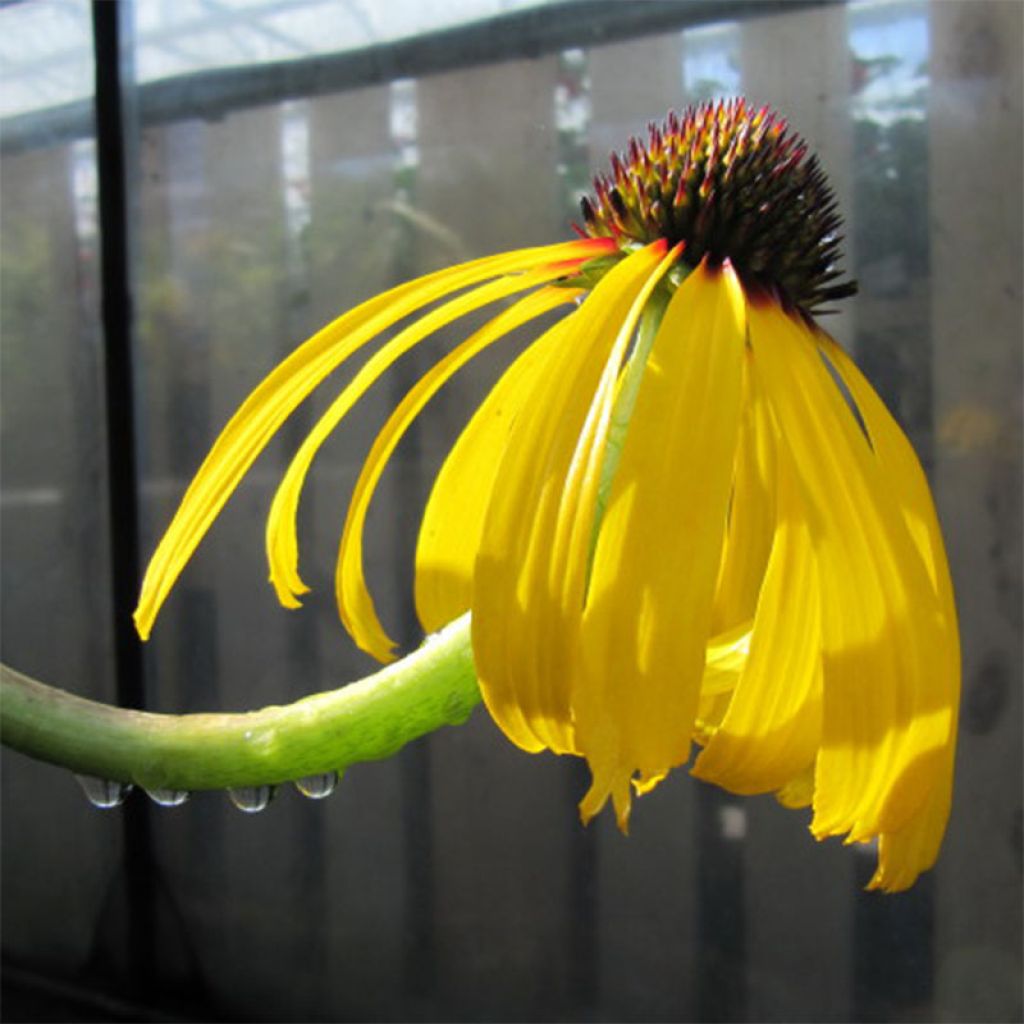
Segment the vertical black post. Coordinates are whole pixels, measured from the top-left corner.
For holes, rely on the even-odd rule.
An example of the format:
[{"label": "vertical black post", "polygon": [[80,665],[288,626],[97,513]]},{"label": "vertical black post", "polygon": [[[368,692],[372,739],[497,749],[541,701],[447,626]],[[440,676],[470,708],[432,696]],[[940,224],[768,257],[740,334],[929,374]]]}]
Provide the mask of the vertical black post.
[{"label": "vertical black post", "polygon": [[708,784],[698,784],[697,790],[698,863],[697,938],[696,1018],[705,1022],[747,1020],[746,911],[742,842],[724,835],[722,814],[734,800],[729,795]]},{"label": "vertical black post", "polygon": [[592,825],[586,828],[578,821],[578,802],[590,783],[590,773],[583,759],[566,759],[566,777],[568,785],[567,820],[573,823],[568,846],[568,950],[569,978],[567,993],[571,1006],[581,1018],[590,1019],[598,1013],[602,993],[599,963],[598,930],[600,926],[598,899],[599,895],[598,873],[599,831]]},{"label": "vertical black post", "polygon": [[[141,644],[134,631],[132,616],[139,580],[138,477],[136,463],[132,355],[132,320],[126,140],[123,112],[124,86],[121,75],[124,44],[122,26],[132,14],[131,5],[110,0],[92,0],[95,71],[95,98],[100,246],[100,280],[105,363],[106,421],[111,541],[113,631],[117,701],[122,707],[141,708],[145,700]],[[129,799],[124,808],[124,877],[127,913],[127,967],[136,996],[150,992],[154,978],[155,926],[151,821],[145,799]]]},{"label": "vertical black post", "polygon": [[863,891],[875,870],[874,856],[857,855],[856,882],[858,886],[854,907],[854,949],[852,1014],[854,1019],[867,1022],[903,1019],[926,1019],[934,1004],[934,888],[932,875],[921,877],[908,892],[892,895]]},{"label": "vertical black post", "polygon": [[137,486],[131,338],[131,310],[127,186],[120,64],[122,3],[94,0],[93,17],[96,74],[95,89],[99,217],[100,221],[102,322],[104,331],[109,497],[112,534],[114,639],[118,702],[123,706],[140,708],[144,700],[141,645],[133,629],[132,617],[139,581]]}]

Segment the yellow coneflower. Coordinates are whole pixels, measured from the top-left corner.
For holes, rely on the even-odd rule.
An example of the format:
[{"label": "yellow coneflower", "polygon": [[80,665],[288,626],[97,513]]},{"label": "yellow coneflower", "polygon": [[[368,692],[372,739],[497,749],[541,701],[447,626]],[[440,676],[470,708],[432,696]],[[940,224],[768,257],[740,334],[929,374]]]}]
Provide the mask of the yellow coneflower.
[{"label": "yellow coneflower", "polygon": [[408,315],[431,306],[370,358],[310,432],[279,485],[266,526],[270,577],[282,603],[293,608],[305,589],[299,575],[295,510],[316,450],[371,384],[402,354],[447,323],[499,300],[519,297],[434,365],[408,392],[376,438],[355,487],[341,541],[335,586],[341,619],[359,646],[386,661],[394,648],[378,618],[363,575],[362,531],[374,489],[401,435],[431,397],[469,360],[522,325],[563,306],[566,314],[510,365],[464,429],[439,473],[423,517],[416,557],[416,603],[423,627],[432,632],[469,609],[474,656],[485,703],[502,731],[522,749],[582,755],[593,777],[580,809],[586,821],[611,798],[621,827],[628,825],[632,792],[646,792],[701,745],[692,773],[740,794],[775,792],[786,806],[813,806],[812,834],[878,842],[879,865],[870,886],[901,890],[934,863],[949,813],[959,688],[959,633],[944,548],[926,479],[905,436],[854,364],[814,320],[823,304],[854,293],[837,269],[839,217],[822,170],[780,117],[737,100],[674,114],[620,156],[584,202],[580,240],[478,259],[404,284],[353,309],[303,344],[252,393],[216,441],[149,565],[135,621],[144,638],[182,567],[248,467],[292,410],[347,357]]}]

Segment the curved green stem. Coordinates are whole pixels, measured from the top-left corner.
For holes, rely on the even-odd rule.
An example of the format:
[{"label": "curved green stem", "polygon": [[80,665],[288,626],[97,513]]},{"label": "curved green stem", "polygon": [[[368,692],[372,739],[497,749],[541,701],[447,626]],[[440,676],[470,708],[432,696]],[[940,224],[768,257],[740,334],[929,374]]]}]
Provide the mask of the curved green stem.
[{"label": "curved green stem", "polygon": [[79,773],[138,785],[146,789],[197,790],[272,784],[344,769],[351,764],[388,757],[408,742],[447,724],[462,724],[481,698],[473,664],[468,613],[428,639],[417,651],[372,676],[333,691],[313,695],[286,706],[273,706],[249,713],[168,715],[125,710],[75,696],[0,666],[0,740],[6,746]]},{"label": "curved green stem", "polygon": [[[165,715],[125,710],[75,696],[35,681],[0,664],[0,743],[81,774],[156,790],[190,791],[274,784],[342,770],[353,763],[389,757],[406,743],[447,724],[461,724],[481,699],[470,644],[470,618],[468,613],[428,639],[416,652],[370,677],[337,690],[311,696],[284,707],[274,706],[243,714]],[[675,282],[656,291],[644,312],[613,414],[596,510],[595,538],[609,493],[645,364]]]}]

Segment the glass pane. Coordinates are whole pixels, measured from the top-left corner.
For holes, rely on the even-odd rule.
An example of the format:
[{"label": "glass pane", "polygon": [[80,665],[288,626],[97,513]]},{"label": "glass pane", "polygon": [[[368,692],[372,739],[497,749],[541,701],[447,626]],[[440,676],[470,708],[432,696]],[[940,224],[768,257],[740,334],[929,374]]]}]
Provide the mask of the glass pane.
[{"label": "glass pane", "polygon": [[[1021,261],[1021,6],[1007,3],[862,0],[816,6],[728,5],[728,19],[704,5],[586,5],[548,3],[536,17],[532,51],[516,36],[498,61],[462,23],[529,6],[266,3],[136,4],[137,157],[132,174],[142,557],[148,557],[213,438],[260,378],[315,329],[367,297],[414,276],[479,255],[567,238],[592,174],[650,122],[693,101],[741,93],[778,108],[823,160],[845,219],[847,263],[861,293],[822,321],[860,362],[912,438],[932,480],[955,575],[964,640],[964,693],[956,803],[939,866],[905,895],[865,894],[875,851],[811,841],[807,814],[709,788],[677,772],[637,804],[628,841],[607,815],[581,830],[576,810],[588,773],[569,758],[526,757],[506,743],[483,711],[383,762],[353,767],[328,801],[308,801],[286,786],[263,814],[241,815],[222,793],[198,794],[177,810],[154,809],[146,867],[158,956],[149,1002],[177,1013],[249,1019],[995,1020],[1019,1017],[1021,1002]],[[44,150],[4,153],[4,658],[55,682],[108,680],[103,488],[94,287],[85,254],[95,241],[89,137]],[[302,406],[256,463],[181,577],[146,648],[149,707],[165,711],[238,710],[287,701],[359,677],[374,667],[340,629],[333,601],[334,556],[351,488],[376,431],[412,382],[478,322],[468,317],[400,360],[321,448],[299,510],[300,570],[311,590],[299,611],[282,612],[266,579],[263,524],[278,480],[307,432],[373,349],[358,355]],[[383,479],[366,528],[366,572],[383,622],[406,650],[420,641],[410,599],[412,549],[424,499],[453,438],[509,358],[528,340],[526,331],[459,374],[404,439]],[[432,74],[388,78],[387,47],[367,59],[367,81],[250,101],[269,61],[338,54],[411,37]],[[10,758],[3,799],[25,817],[27,838],[5,843],[5,892],[47,844],[45,828],[85,813],[62,774]],[[28,966],[68,977],[100,900],[57,914],[51,901],[11,948]],[[82,880],[62,861],[52,868],[64,892]],[[126,974],[108,957],[110,990],[129,992]],[[69,639],[66,649],[49,642],[55,608]],[[159,91],[150,79],[180,74],[181,92]],[[27,5],[0,14],[28,34]],[[139,923],[138,912],[115,907],[107,918]],[[219,66],[224,78],[187,74]],[[122,878],[114,850],[105,869]]]},{"label": "glass pane", "polygon": [[[0,311],[2,318],[0,357],[0,562],[0,631],[4,663],[86,697],[114,700],[110,623],[110,560],[101,337],[99,322],[96,149],[91,122],[80,136],[55,143],[20,144],[10,135],[0,126]],[[82,967],[118,930],[109,917],[121,853],[122,823],[118,814],[97,814],[71,775],[4,750],[2,775],[3,857],[3,950],[6,964],[66,976]],[[87,4],[41,4],[4,7],[0,14],[4,72],[11,73],[16,54],[25,90],[0,90],[19,109],[63,100],[88,80],[93,68]],[[5,988],[5,1014],[32,1016],[23,991]]]},{"label": "glass pane", "polygon": [[151,81],[215,68],[246,66],[353,50],[492,18],[500,14],[542,6],[551,0],[392,0],[386,5],[330,0],[232,0],[214,5],[198,0],[178,0],[174,3],[156,2],[137,5],[137,66],[140,81]]},{"label": "glass pane", "polygon": [[33,3],[12,4],[0,11],[0,84],[0,118],[91,100],[93,86],[93,59],[89,43],[91,27],[90,4],[84,0],[40,0]]}]

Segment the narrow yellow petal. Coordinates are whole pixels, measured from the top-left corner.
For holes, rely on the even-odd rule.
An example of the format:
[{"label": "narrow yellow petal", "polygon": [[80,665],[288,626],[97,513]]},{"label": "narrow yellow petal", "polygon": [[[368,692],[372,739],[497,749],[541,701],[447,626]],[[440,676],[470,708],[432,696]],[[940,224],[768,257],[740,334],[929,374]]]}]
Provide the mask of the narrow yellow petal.
[{"label": "narrow yellow petal", "polygon": [[[717,632],[728,629],[753,617],[772,544],[775,521],[775,451],[767,406],[756,376],[749,365],[745,365],[744,375],[743,413],[740,438],[737,451],[727,531],[716,589],[712,618],[712,631]],[[748,350],[745,364],[751,362]]]},{"label": "narrow yellow petal", "polygon": [[550,594],[559,594],[563,610],[582,609],[585,587],[593,541],[596,508],[620,373],[642,312],[656,285],[677,259],[679,252],[678,248],[667,253],[636,294],[624,319],[619,325],[614,344],[609,354],[568,467],[553,536],[548,568]]},{"label": "narrow yellow petal", "polygon": [[688,758],[705,662],[714,587],[720,556],[739,427],[745,325],[743,293],[730,267],[716,272],[700,267],[687,278],[671,300],[651,350],[597,542],[582,629],[583,672],[573,696],[578,745],[590,764],[594,782],[580,809],[589,817],[612,795],[621,825],[628,814],[629,781],[639,771],[644,786]]},{"label": "narrow yellow petal", "polygon": [[959,689],[959,635],[953,589],[942,535],[927,479],[914,450],[901,429],[861,372],[835,341],[826,335],[819,335],[825,354],[838,371],[851,393],[866,426],[873,450],[892,482],[893,492],[918,550],[925,562],[931,580],[940,600],[944,625],[942,635],[948,646],[949,670],[953,677],[952,685]]},{"label": "narrow yellow petal", "polygon": [[[561,264],[522,274],[511,274],[478,286],[444,303],[401,331],[370,358],[332,403],[310,431],[289,465],[275,493],[266,525],[266,547],[271,579],[282,605],[292,606],[296,604],[295,595],[307,591],[298,574],[297,514],[299,501],[306,477],[317,451],[355,404],[394,362],[422,340],[456,319],[493,302],[563,275],[566,269]],[[383,643],[388,651],[387,640],[383,638]]]},{"label": "narrow yellow petal", "polygon": [[951,807],[954,761],[951,750],[950,755],[942,760],[936,780],[923,808],[898,832],[882,832],[879,838],[878,867],[867,888],[893,892],[904,890],[912,885],[920,873],[932,867],[936,861],[945,831]]},{"label": "narrow yellow petal", "polygon": [[738,683],[749,658],[750,646],[753,629],[753,621],[747,621],[713,637],[707,646],[704,670],[701,685],[701,697],[708,697],[733,691]]},{"label": "narrow yellow petal", "polygon": [[800,809],[810,806],[813,802],[816,761],[812,761],[779,789],[775,795],[780,804],[790,809]]},{"label": "narrow yellow petal", "polygon": [[794,469],[790,465],[787,451],[778,453],[778,504],[775,537],[757,607],[748,658],[720,726],[707,743],[691,771],[696,776],[737,793],[750,794],[780,789],[815,756],[821,739],[820,601],[815,557]]},{"label": "narrow yellow petal", "polygon": [[487,505],[511,426],[523,405],[529,400],[536,382],[566,330],[564,320],[528,347],[509,367],[487,395],[458,438],[435,479],[421,524],[416,553],[415,600],[419,620],[426,631],[435,631],[470,608],[473,567],[479,547]]},{"label": "narrow yellow petal", "polygon": [[[463,366],[491,344],[527,322],[574,299],[578,292],[564,288],[546,288],[521,299],[455,348],[421,377],[400,402],[376,438],[364,463],[354,488],[344,527],[339,551],[337,587],[341,619],[359,647],[383,661],[390,657],[393,644],[380,623],[363,572],[363,529],[371,499],[386,465],[405,431],[431,398]],[[462,607],[448,609],[448,617],[429,628],[438,628],[469,608],[468,597]],[[472,541],[463,531],[459,536],[459,548],[464,551]],[[463,495],[459,495],[459,505],[463,508]],[[477,508],[481,521],[484,509]]]},{"label": "narrow yellow petal", "polygon": [[894,494],[899,484],[888,467],[881,465],[820,357],[814,332],[772,305],[750,309],[750,336],[755,362],[784,441],[791,452],[807,498],[807,512],[818,560],[822,610],[823,686],[822,748],[818,758],[812,829],[818,837],[846,833],[853,842],[901,828],[926,800],[952,725],[952,710],[933,688],[934,677],[941,672],[942,626],[938,601],[919,552],[909,534]]},{"label": "narrow yellow petal", "polygon": [[[446,608],[465,607],[464,602],[475,594],[477,582],[475,574],[495,483],[499,476],[512,429],[525,409],[529,407],[563,350],[572,328],[572,315],[551,328],[520,355],[489,394],[460,437],[436,480],[421,528],[417,556],[416,601],[422,624],[444,621]],[[489,711],[510,740],[527,752],[538,752],[546,746],[537,737],[513,695],[505,696],[500,688],[480,682]],[[483,679],[479,666],[488,656],[480,653],[487,641],[486,629],[482,631],[483,639],[473,641],[478,674]],[[480,633],[480,600],[473,600],[475,633]],[[571,747],[571,737],[565,736],[565,747]]]},{"label": "narrow yellow petal", "polygon": [[899,831],[880,835],[878,869],[869,887],[892,891],[908,888],[920,872],[929,869],[936,860],[950,811],[960,686],[960,654],[956,607],[946,554],[927,479],[907,438],[855,364],[830,337],[823,335],[819,337],[827,357],[840,374],[861,413],[874,450],[893,483],[894,494],[938,596],[942,621],[938,639],[942,646],[937,662],[941,670],[932,681],[938,700],[948,703],[953,721],[935,782],[922,810]]},{"label": "narrow yellow petal", "polygon": [[[578,659],[577,644],[597,520],[600,491],[605,480],[603,470],[608,454],[613,415],[627,352],[634,340],[642,313],[657,285],[679,257],[681,245],[666,253],[635,294],[623,318],[616,314],[610,325],[617,331],[579,435],[571,452],[558,502],[549,506],[554,512],[554,517],[538,517],[534,524],[528,563],[537,567],[536,586],[531,595],[528,623],[540,649],[551,653],[545,668],[534,676],[536,688],[530,696],[540,707],[550,686],[544,679],[556,680],[562,694],[570,693]],[[570,452],[572,437],[563,433],[562,438],[569,443],[555,457],[557,479]],[[626,786],[624,799],[613,792],[621,820],[629,815],[629,790]],[[651,247],[652,256],[664,251],[660,244]]]},{"label": "narrow yellow petal", "polygon": [[[561,753],[574,750],[568,705],[577,633],[572,618],[580,609],[562,609],[563,579],[552,579],[551,565],[560,517],[563,523],[559,541],[568,552],[573,542],[564,491],[574,492],[576,466],[587,464],[586,455],[576,456],[594,436],[589,419],[602,380],[619,372],[612,353],[624,352],[629,339],[621,339],[639,314],[633,305],[652,275],[663,273],[664,242],[635,252],[607,273],[580,307],[566,320],[563,341],[554,349],[513,424],[488,507],[473,583],[473,642],[483,695],[493,716],[512,741],[532,750],[539,744]],[[573,508],[574,513],[584,515],[594,511]]]},{"label": "narrow yellow petal", "polygon": [[324,327],[275,368],[249,396],[221,432],[195,476],[147,568],[135,616],[136,627],[143,639],[147,639],[157,614],[182,569],[246,471],[284,421],[327,375],[370,339],[411,312],[452,291],[496,275],[565,260],[581,261],[608,248],[578,241],[482,258],[408,282],[364,303]]},{"label": "narrow yellow petal", "polygon": [[[717,692],[708,692],[703,681],[697,709],[697,715],[693,728],[693,740],[701,746],[706,744],[718,729],[731,701],[732,691],[742,669],[738,669],[733,676],[730,687]],[[705,682],[707,679],[707,666],[705,672]]]}]

